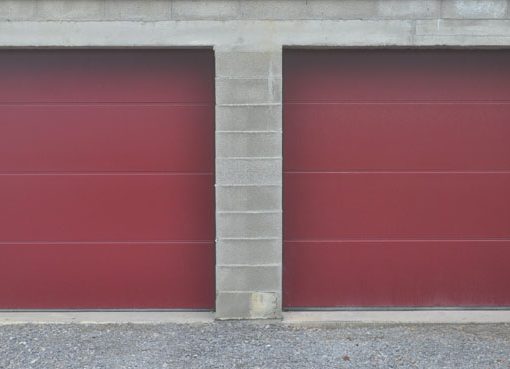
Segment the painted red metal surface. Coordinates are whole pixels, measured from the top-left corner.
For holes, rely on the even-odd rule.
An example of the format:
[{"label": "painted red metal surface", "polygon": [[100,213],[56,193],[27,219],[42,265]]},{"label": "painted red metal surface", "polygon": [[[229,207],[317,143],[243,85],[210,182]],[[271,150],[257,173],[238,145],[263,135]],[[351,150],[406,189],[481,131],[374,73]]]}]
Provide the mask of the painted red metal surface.
[{"label": "painted red metal surface", "polygon": [[48,104],[30,105],[0,105],[0,114],[2,121],[0,127],[0,172],[131,172],[189,172],[212,173],[214,164],[214,142],[211,138],[214,134],[214,107],[209,105],[141,104]]},{"label": "painted red metal surface", "polygon": [[[457,240],[445,241],[429,240],[403,241],[387,240],[383,241],[360,240],[358,241],[334,241],[330,242],[310,241],[297,242],[285,241],[285,303],[287,307],[393,307],[397,306],[416,307],[482,306],[493,307],[510,305],[510,270],[508,266],[510,257],[510,240]],[[305,259],[308,271],[303,270]]]},{"label": "painted red metal surface", "polygon": [[369,173],[349,172],[347,173],[286,173],[284,178],[285,184],[285,217],[284,224],[286,240],[329,240],[357,238],[373,239],[384,238],[504,238],[510,236],[510,173],[459,173],[373,172]]},{"label": "painted red metal surface", "polygon": [[284,138],[286,154],[285,165],[286,171],[401,171],[405,170],[418,171],[473,171],[506,170],[510,167],[510,147],[508,137],[510,137],[510,104],[504,103],[457,104],[447,103],[443,104],[431,103],[418,104],[406,103],[385,104],[377,103],[342,104],[319,104],[286,104],[284,112],[286,127]]},{"label": "painted red metal surface", "polygon": [[510,51],[390,50],[286,51],[284,56],[284,305],[289,308],[322,307],[510,306],[510,270],[507,266],[510,262],[510,67]]},{"label": "painted red metal surface", "polygon": [[12,50],[0,52],[0,207],[0,308],[71,308],[214,308],[214,64],[212,51],[144,50]]},{"label": "painted red metal surface", "polygon": [[214,239],[213,205],[213,176],[198,174],[148,173],[132,174],[27,174],[3,175],[0,184],[0,201],[2,208],[0,215],[0,232],[3,241],[133,241],[210,240]]},{"label": "painted red metal surface", "polygon": [[374,50],[344,50],[340,51],[326,50],[287,50],[284,62],[285,83],[284,102],[322,102],[383,101],[433,101],[437,102],[454,101],[489,101],[510,100],[510,75],[508,69],[510,62],[510,52],[506,50]]},{"label": "painted red metal surface", "polygon": [[120,49],[116,50],[97,50],[68,50],[64,51],[46,50],[16,50],[4,51],[0,60],[0,68],[2,79],[0,90],[0,102],[25,103],[56,103],[60,102],[75,103],[109,103],[113,102],[154,103],[212,103],[214,95],[214,63],[212,50],[188,50],[184,51]]},{"label": "painted red metal surface", "polygon": [[0,308],[19,309],[33,308],[38,309],[72,309],[159,308],[164,309],[173,307],[203,309],[211,308],[214,300],[214,242],[193,242],[147,243],[143,242],[97,243],[9,243],[1,245],[0,271]]}]

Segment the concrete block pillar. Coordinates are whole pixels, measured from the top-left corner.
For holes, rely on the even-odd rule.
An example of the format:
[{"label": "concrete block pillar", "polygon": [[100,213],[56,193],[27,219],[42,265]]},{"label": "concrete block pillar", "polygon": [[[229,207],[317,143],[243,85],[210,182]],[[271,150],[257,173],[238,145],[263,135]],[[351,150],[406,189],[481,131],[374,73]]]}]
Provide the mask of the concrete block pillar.
[{"label": "concrete block pillar", "polygon": [[282,57],[281,48],[252,51],[226,50],[216,47],[216,229],[217,233],[216,252],[216,319],[260,319],[281,317],[282,283],[282,86],[281,69]]}]

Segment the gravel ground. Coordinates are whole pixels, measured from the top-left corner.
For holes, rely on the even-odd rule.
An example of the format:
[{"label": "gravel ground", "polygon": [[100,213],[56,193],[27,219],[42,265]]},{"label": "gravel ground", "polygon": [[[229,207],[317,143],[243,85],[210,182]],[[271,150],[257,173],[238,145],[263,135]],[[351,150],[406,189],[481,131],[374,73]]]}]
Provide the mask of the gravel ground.
[{"label": "gravel ground", "polygon": [[510,324],[478,325],[355,325],[351,324],[317,328],[298,326],[288,326],[280,323],[240,322],[219,322],[207,324],[182,325],[178,324],[150,325],[18,325],[0,326],[0,369],[46,369],[139,368],[143,369],[164,368],[270,368],[280,369],[319,368],[426,368],[485,369],[510,368]]}]

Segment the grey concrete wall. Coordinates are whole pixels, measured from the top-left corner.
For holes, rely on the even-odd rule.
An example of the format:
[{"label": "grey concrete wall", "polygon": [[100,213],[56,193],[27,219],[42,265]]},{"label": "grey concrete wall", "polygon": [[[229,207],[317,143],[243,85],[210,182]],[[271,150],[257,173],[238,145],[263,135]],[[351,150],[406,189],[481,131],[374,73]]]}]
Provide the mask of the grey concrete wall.
[{"label": "grey concrete wall", "polygon": [[0,2],[0,47],[170,47],[213,46],[216,54],[216,130],[217,288],[216,318],[277,318],[281,316],[282,294],[282,46],[317,47],[395,47],[510,47],[510,6],[507,0],[199,0],[9,0]]},{"label": "grey concrete wall", "polygon": [[197,0],[1,0],[0,5],[0,19],[9,20],[24,20],[47,21],[57,20],[100,21],[125,20],[134,21],[189,20],[273,20],[376,19],[509,19],[508,0]]}]

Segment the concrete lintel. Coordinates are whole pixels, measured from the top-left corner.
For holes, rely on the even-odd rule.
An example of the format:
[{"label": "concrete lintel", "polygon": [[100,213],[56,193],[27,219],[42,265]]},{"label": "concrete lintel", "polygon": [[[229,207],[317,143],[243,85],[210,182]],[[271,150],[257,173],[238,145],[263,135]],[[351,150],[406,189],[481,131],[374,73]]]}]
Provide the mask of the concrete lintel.
[{"label": "concrete lintel", "polygon": [[510,323],[510,310],[416,310],[412,311],[313,311],[287,312],[283,314],[283,322],[287,324],[306,325],[327,325],[347,323],[384,323],[399,324],[430,323],[459,324],[482,323]]},{"label": "concrete lintel", "polygon": [[106,22],[88,21],[20,21],[0,22],[0,47],[203,47],[212,46],[218,51],[278,51],[283,46],[320,47],[435,46],[459,46],[458,36],[462,36],[462,45],[477,47],[501,45],[506,46],[510,45],[510,20],[505,19],[489,20],[394,20],[378,19],[376,20],[290,20],[286,21],[256,20],[209,21],[110,21]]},{"label": "concrete lintel", "polygon": [[169,47],[216,46],[216,50],[241,50],[245,51],[278,50],[283,45],[408,45],[412,44],[413,21],[401,20],[285,21],[269,21],[265,20],[237,21],[162,21],[154,22],[132,21],[89,22],[69,21],[16,21],[0,23],[0,46],[24,46],[29,47],[62,46],[86,47],[90,46],[119,47],[127,46],[154,47]]}]

